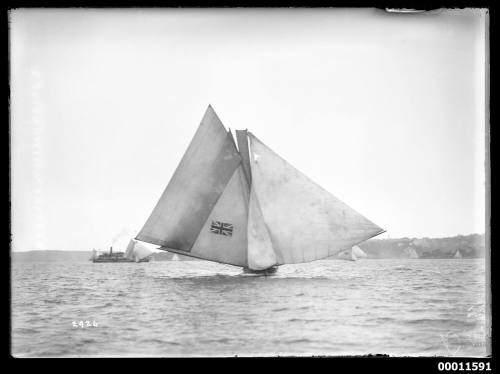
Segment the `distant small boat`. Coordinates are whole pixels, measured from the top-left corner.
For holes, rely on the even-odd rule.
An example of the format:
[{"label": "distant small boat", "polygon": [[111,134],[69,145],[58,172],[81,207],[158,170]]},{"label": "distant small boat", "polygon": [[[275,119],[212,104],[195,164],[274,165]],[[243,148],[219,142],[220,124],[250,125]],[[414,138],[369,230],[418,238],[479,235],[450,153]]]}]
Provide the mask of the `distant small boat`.
[{"label": "distant small boat", "polygon": [[406,253],[407,252],[410,259],[415,259],[419,258],[418,254],[415,250],[414,248],[409,247],[406,249]]},{"label": "distant small boat", "polygon": [[90,260],[95,263],[107,263],[111,262],[114,263],[121,262],[119,263],[128,262],[135,262],[134,259],[130,259],[124,256],[125,252],[113,252],[112,246],[111,248],[110,246],[110,251],[108,252],[103,253],[99,251],[93,251],[93,254]]},{"label": "distant small boat", "polygon": [[460,252],[460,250],[457,250],[454,256],[454,258],[463,258],[463,257]]},{"label": "distant small boat", "polygon": [[361,248],[357,246],[353,246],[351,252],[355,255],[357,259],[361,259],[369,257],[368,256]]},{"label": "distant small boat", "polygon": [[171,261],[180,261],[180,259],[178,255],[176,254],[174,254],[171,259]]},{"label": "distant small boat", "polygon": [[354,246],[350,249],[348,249],[340,252],[336,257],[338,259],[350,261],[356,261],[365,258],[369,257],[368,256],[361,248],[357,246]]}]

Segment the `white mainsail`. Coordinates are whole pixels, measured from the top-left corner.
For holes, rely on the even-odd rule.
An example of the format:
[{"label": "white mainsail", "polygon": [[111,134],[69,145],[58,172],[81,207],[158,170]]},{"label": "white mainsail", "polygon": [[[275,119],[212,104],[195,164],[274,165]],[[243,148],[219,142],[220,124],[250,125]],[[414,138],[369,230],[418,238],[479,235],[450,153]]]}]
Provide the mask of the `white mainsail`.
[{"label": "white mainsail", "polygon": [[248,268],[254,270],[263,270],[277,265],[306,262],[328,257],[347,249],[385,231],[310,180],[265,145],[247,130],[236,130],[237,148],[231,133],[225,129],[213,109],[209,106],[184,156],[150,216],[135,239],[160,245],[163,250],[189,256]]},{"label": "white mainsail", "polygon": [[276,265],[308,262],[328,257],[379,234],[385,231],[370,221],[309,179],[256,138],[253,134],[249,133],[250,143],[250,161],[252,177],[252,188],[256,196],[277,257]]}]

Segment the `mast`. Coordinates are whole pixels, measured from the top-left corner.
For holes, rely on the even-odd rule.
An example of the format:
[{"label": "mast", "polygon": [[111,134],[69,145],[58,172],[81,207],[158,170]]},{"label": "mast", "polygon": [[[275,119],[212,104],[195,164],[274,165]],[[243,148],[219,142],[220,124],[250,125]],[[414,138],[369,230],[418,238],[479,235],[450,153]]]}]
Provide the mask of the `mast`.
[{"label": "mast", "polygon": [[245,176],[249,186],[251,186],[252,182],[250,165],[250,161],[248,141],[248,133],[247,129],[243,130],[236,130],[236,134],[239,152],[242,158],[242,164]]}]

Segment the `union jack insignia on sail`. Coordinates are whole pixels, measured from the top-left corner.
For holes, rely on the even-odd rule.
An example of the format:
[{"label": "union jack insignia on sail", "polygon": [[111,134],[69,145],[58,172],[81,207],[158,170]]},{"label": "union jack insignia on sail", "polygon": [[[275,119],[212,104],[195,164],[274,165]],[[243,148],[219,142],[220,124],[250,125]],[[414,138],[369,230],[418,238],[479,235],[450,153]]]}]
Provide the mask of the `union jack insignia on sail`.
[{"label": "union jack insignia on sail", "polygon": [[233,225],[228,223],[224,223],[219,221],[212,221],[211,227],[210,228],[210,232],[216,234],[218,234],[226,236],[232,236],[233,229]]}]

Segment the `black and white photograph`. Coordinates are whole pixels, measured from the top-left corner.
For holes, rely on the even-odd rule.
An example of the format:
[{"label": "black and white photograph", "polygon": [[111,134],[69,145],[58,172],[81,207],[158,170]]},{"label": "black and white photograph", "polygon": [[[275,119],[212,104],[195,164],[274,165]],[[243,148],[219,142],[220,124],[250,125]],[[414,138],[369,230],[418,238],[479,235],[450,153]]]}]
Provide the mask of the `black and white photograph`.
[{"label": "black and white photograph", "polygon": [[485,7],[428,10],[363,8],[66,8],[14,8],[8,12],[9,106],[11,236],[10,261],[10,355],[16,358],[173,357],[462,357],[479,359],[491,357],[490,213],[489,186],[489,11]]}]

